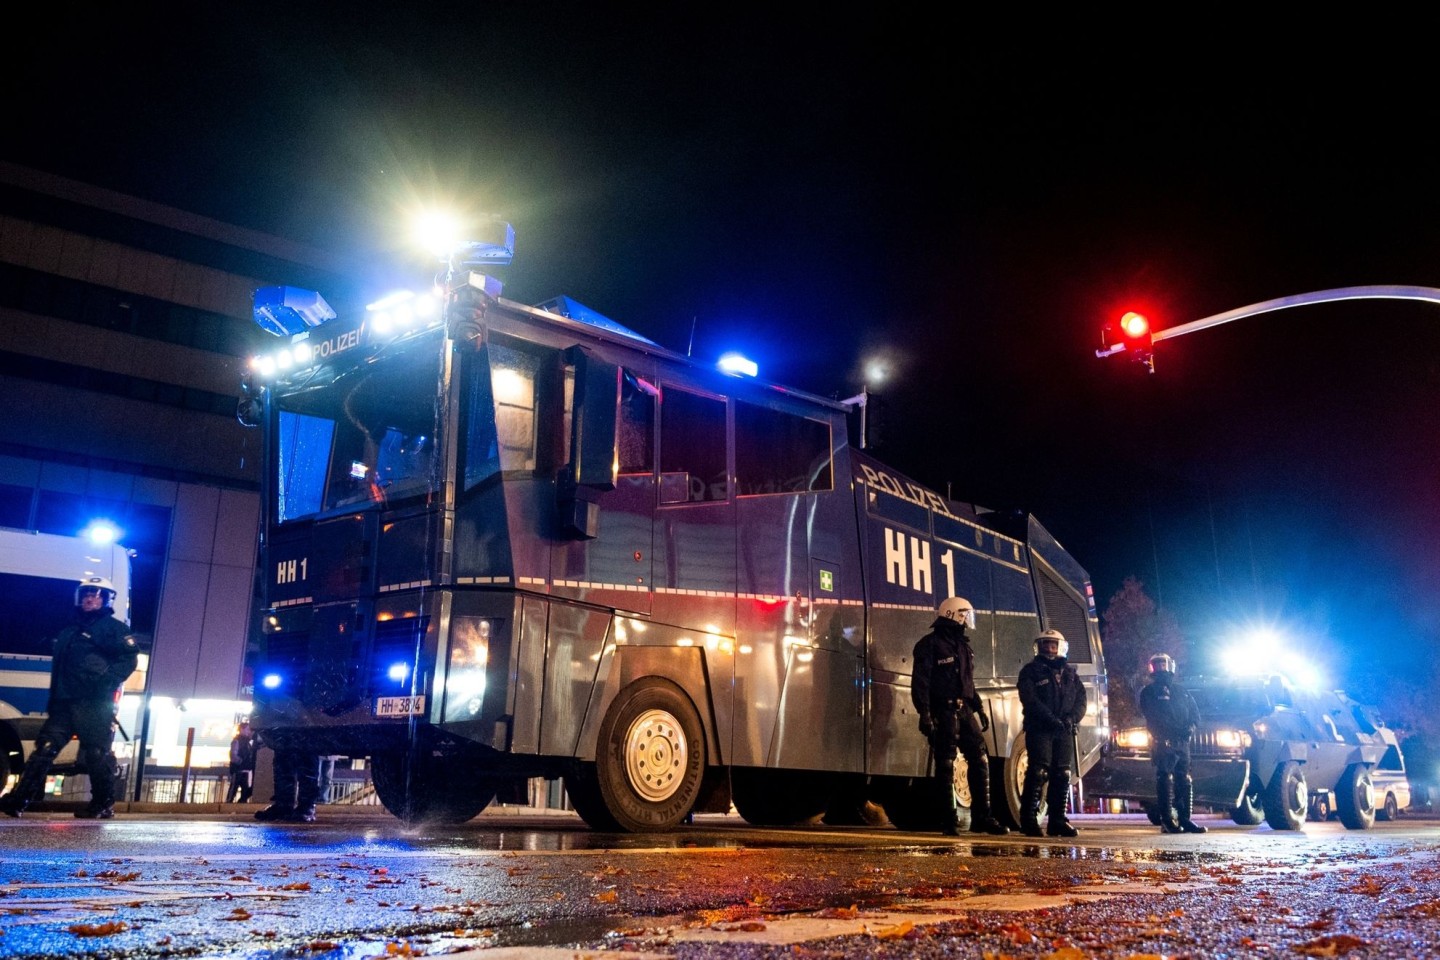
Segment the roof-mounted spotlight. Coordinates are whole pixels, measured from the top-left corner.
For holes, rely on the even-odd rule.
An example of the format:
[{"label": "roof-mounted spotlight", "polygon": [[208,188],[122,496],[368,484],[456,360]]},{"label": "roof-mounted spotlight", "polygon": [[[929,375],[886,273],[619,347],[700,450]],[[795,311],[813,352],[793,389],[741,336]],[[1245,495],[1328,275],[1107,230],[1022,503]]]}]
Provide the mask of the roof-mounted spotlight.
[{"label": "roof-mounted spotlight", "polygon": [[491,220],[482,225],[476,238],[462,242],[455,253],[454,258],[457,263],[466,266],[483,267],[488,265],[501,266],[511,264],[514,255],[515,237],[513,226],[505,221]]},{"label": "roof-mounted spotlight", "polygon": [[273,286],[257,289],[253,295],[252,308],[254,322],[260,327],[275,336],[293,336],[336,317],[336,313],[318,292],[287,286]]},{"label": "roof-mounted spotlight", "polygon": [[755,377],[758,373],[758,365],[739,353],[731,352],[721,356],[717,364],[718,369],[730,375],[737,376]]}]

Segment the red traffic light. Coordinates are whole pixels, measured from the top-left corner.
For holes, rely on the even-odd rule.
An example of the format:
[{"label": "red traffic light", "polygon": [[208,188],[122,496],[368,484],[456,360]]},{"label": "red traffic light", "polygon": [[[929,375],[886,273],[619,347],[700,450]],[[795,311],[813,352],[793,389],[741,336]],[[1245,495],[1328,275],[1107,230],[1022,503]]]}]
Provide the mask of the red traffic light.
[{"label": "red traffic light", "polygon": [[1120,328],[1127,341],[1143,341],[1148,343],[1150,338],[1150,322],[1144,315],[1132,311],[1124,314],[1120,321]]},{"label": "red traffic light", "polygon": [[1154,372],[1152,346],[1153,340],[1150,322],[1146,315],[1133,311],[1127,311],[1116,323],[1106,324],[1102,331],[1102,343],[1105,347],[1095,353],[1100,358],[1122,353],[1144,365],[1148,371]]}]

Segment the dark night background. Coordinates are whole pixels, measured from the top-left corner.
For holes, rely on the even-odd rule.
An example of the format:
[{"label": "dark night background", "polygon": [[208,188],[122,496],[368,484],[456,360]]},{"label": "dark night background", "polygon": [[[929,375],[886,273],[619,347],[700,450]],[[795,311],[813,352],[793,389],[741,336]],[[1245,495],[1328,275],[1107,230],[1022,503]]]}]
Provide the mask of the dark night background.
[{"label": "dark night background", "polygon": [[407,208],[446,200],[511,221],[518,237],[505,295],[531,304],[563,292],[677,351],[708,357],[737,348],[759,360],[762,377],[840,398],[859,390],[863,360],[882,355],[890,365],[876,453],[921,482],[987,506],[1031,508],[1092,573],[1101,606],[1133,574],[1202,651],[1239,625],[1260,620],[1289,628],[1296,646],[1354,694],[1381,701],[1393,686],[1433,681],[1440,612],[1440,514],[1435,487],[1440,448],[1440,305],[1374,300],[1285,310],[1158,344],[1155,376],[1119,358],[1095,359],[1100,327],[1126,309],[1144,309],[1159,329],[1288,294],[1365,284],[1440,285],[1440,191],[1435,174],[1432,57],[1413,25],[1354,22],[1299,33],[1188,24],[1124,37],[1092,24],[1084,35],[1030,23],[967,25],[883,5],[796,19],[739,6],[479,3],[467,5],[128,5],[31,25],[2,69],[7,97],[1,158],[392,267]]}]

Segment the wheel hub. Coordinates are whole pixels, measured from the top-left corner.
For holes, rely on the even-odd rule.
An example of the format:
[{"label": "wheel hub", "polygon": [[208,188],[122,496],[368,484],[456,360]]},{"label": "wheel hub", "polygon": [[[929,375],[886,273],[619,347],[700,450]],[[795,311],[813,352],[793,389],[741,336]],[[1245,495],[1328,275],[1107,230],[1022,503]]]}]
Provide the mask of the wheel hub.
[{"label": "wheel hub", "polygon": [[683,730],[674,716],[665,710],[648,710],[635,718],[628,730],[625,740],[625,773],[633,790],[648,802],[661,802],[672,796],[682,783],[682,774],[688,762],[688,746]]}]

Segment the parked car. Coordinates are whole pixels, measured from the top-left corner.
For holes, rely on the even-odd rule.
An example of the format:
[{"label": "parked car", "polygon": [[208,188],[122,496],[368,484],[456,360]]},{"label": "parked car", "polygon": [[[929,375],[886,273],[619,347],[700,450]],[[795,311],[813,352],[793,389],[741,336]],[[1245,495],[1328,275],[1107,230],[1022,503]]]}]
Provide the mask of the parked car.
[{"label": "parked car", "polygon": [[[1226,812],[1237,824],[1250,825],[1265,821],[1274,829],[1299,829],[1308,818],[1322,819],[1334,814],[1350,829],[1369,829],[1377,818],[1392,819],[1411,803],[1399,741],[1372,707],[1356,702],[1341,691],[1308,691],[1294,687],[1281,675],[1259,678],[1194,678],[1184,682],[1199,706],[1201,722],[1191,749],[1195,803]],[[1115,729],[1107,755],[1084,779],[1087,795],[1139,800],[1157,824],[1162,814],[1155,806],[1154,774],[1148,732],[1142,727]]]}]

